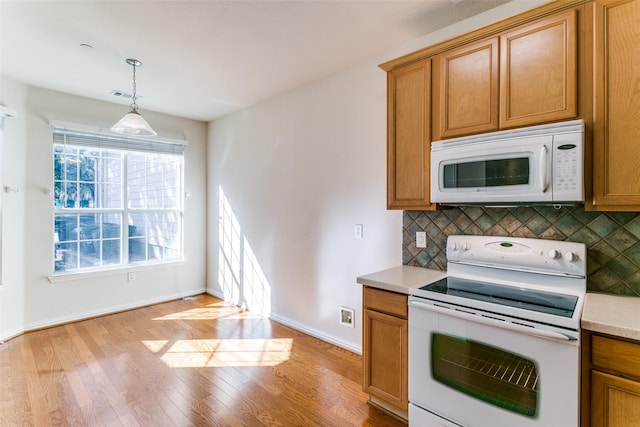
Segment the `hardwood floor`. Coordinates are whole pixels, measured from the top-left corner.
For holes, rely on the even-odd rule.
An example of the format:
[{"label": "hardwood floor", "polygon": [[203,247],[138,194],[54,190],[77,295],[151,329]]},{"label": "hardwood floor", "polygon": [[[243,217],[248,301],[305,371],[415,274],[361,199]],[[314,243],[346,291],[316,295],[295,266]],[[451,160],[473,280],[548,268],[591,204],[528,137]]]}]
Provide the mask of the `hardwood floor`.
[{"label": "hardwood floor", "polygon": [[208,295],[175,301],[29,333],[8,341],[0,351],[0,426],[304,426],[402,426],[406,424],[367,404],[367,395],[361,391],[362,361],[360,356],[272,321],[254,316]]}]

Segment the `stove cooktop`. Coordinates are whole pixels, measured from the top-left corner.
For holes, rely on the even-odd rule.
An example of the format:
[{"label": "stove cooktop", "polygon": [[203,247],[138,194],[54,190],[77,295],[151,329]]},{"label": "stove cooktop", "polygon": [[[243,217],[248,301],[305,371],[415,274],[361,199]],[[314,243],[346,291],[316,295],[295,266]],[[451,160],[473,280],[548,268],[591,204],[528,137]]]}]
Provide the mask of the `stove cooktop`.
[{"label": "stove cooktop", "polygon": [[475,311],[481,311],[524,320],[578,330],[586,286],[586,248],[584,244],[573,242],[494,236],[476,236],[454,235],[447,239],[447,277],[412,290],[411,295],[417,298],[423,298],[444,304],[452,304]]},{"label": "stove cooktop", "polygon": [[570,318],[572,317],[578,301],[578,296],[528,289],[518,288],[452,277],[448,277],[420,288],[421,290],[454,296],[477,301],[481,301],[548,314]]}]

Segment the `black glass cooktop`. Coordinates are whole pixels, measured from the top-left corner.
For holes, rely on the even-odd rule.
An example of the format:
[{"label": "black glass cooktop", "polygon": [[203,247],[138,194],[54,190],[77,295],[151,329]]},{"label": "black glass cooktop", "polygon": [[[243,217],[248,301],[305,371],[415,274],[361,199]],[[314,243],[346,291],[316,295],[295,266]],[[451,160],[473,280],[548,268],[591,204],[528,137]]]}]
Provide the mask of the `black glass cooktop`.
[{"label": "black glass cooktop", "polygon": [[422,290],[455,296],[473,300],[482,301],[512,307],[570,318],[572,317],[578,300],[577,296],[525,289],[457,278],[448,277],[420,288]]}]

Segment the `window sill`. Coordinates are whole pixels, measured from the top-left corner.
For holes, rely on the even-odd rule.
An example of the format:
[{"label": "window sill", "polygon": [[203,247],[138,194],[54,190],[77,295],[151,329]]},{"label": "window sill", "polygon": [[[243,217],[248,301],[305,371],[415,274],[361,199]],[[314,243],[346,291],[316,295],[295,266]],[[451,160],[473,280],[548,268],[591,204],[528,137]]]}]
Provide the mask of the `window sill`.
[{"label": "window sill", "polygon": [[174,267],[184,265],[186,260],[182,260],[159,263],[139,265],[134,265],[110,269],[76,272],[70,272],[56,273],[52,274],[47,277],[48,281],[53,284],[87,279],[123,275],[126,277],[127,273]]}]

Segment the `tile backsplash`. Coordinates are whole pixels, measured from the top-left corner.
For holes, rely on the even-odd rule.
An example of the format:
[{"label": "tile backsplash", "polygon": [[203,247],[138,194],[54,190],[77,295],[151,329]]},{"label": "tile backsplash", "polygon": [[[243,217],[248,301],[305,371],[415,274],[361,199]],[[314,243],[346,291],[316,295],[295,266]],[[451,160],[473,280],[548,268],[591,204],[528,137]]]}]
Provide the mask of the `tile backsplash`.
[{"label": "tile backsplash", "polygon": [[[559,209],[545,206],[539,207],[498,208],[465,207],[436,211],[403,211],[403,264],[442,270],[446,269],[446,241],[448,235],[457,234],[509,236],[573,241],[585,243],[587,247],[588,291],[640,296],[640,213],[622,212],[586,212],[583,207],[563,207]],[[415,235],[416,231],[425,231],[427,235],[427,248],[416,248]]]}]

